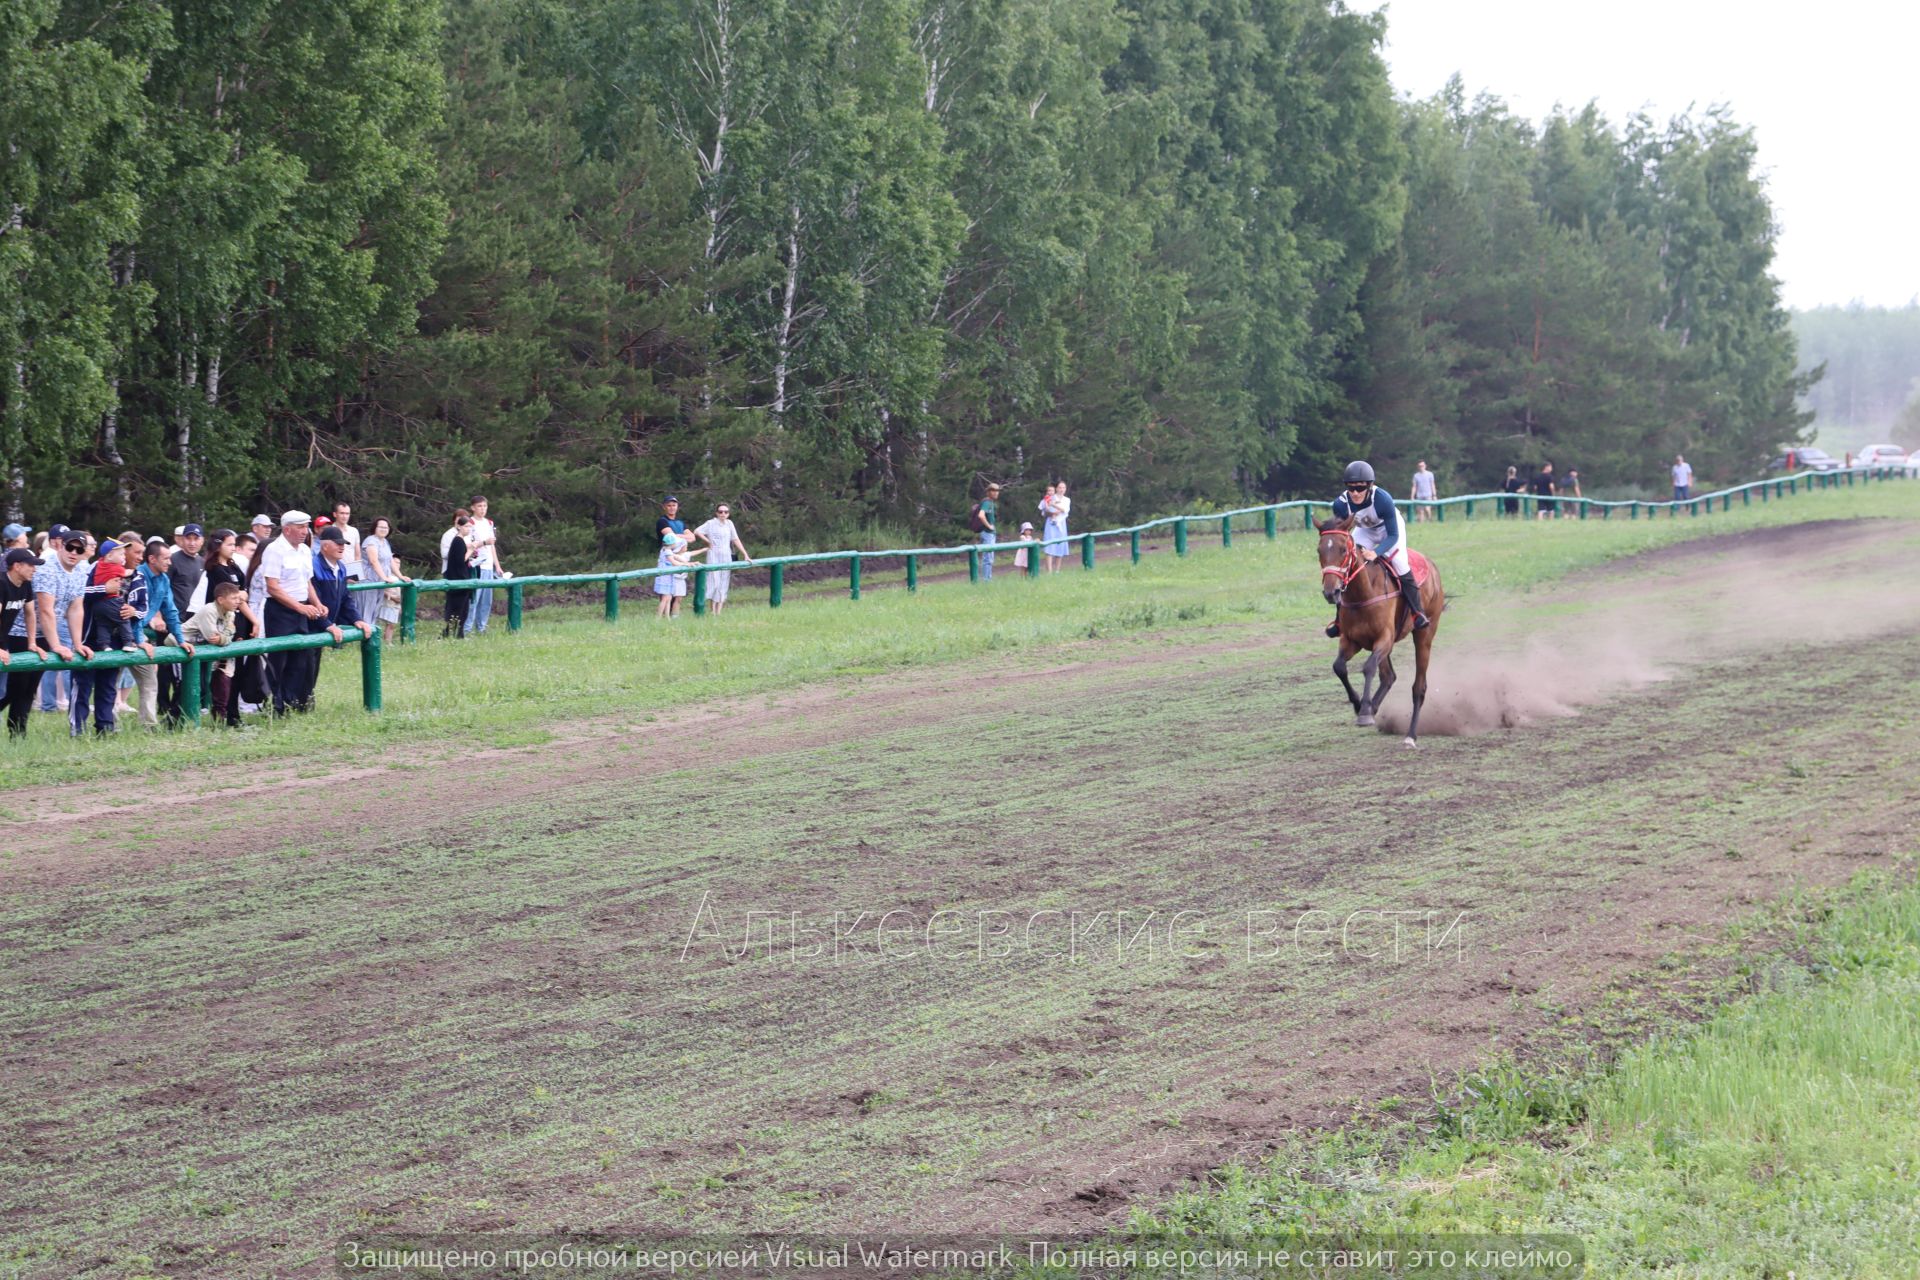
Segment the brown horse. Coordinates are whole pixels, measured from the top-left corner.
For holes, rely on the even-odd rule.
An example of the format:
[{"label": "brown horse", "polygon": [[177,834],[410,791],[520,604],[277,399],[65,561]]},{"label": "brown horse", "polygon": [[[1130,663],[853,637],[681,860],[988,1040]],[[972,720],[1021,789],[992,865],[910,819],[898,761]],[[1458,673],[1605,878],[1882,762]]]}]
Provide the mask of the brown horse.
[{"label": "brown horse", "polygon": [[[1436,568],[1428,560],[1429,574],[1419,591],[1429,626],[1410,633],[1412,619],[1405,607],[1394,574],[1383,560],[1363,556],[1352,535],[1351,518],[1317,523],[1323,597],[1338,606],[1339,653],[1333,665],[1355,711],[1357,726],[1370,727],[1395,678],[1391,655],[1395,643],[1411,633],[1416,655],[1412,716],[1405,742],[1410,748],[1417,745],[1418,722],[1426,691],[1430,650],[1447,600]],[[1348,674],[1348,659],[1361,650],[1369,651],[1360,694],[1353,691]],[[1381,679],[1377,693],[1371,689],[1376,668]]]}]

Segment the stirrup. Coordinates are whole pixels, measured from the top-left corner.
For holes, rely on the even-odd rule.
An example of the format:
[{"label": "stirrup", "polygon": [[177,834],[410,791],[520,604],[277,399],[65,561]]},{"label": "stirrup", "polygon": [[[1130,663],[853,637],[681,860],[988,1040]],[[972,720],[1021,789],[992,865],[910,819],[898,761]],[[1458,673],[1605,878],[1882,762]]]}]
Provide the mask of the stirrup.
[{"label": "stirrup", "polygon": [[1419,611],[1412,611],[1412,623],[1410,631],[1416,632],[1427,628],[1430,624],[1430,620],[1427,615]]}]

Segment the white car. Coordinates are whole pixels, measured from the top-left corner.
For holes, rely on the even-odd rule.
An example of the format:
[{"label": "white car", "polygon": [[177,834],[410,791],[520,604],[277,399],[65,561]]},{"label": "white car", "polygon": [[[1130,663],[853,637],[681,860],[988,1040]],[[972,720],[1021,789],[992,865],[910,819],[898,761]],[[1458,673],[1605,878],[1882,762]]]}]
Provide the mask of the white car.
[{"label": "white car", "polygon": [[1920,450],[1916,450],[1907,456],[1904,465],[1904,473],[1910,477],[1920,477]]},{"label": "white car", "polygon": [[1902,466],[1908,458],[1908,451],[1892,444],[1873,444],[1865,447],[1856,456],[1855,465],[1863,467],[1890,466]]}]

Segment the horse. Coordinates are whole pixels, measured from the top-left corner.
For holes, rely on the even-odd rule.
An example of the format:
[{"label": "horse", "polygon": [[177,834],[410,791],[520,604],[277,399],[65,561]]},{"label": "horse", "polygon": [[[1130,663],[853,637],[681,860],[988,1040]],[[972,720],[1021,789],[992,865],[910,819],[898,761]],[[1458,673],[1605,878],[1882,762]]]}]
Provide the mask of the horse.
[{"label": "horse", "polygon": [[[1323,597],[1338,606],[1340,649],[1333,666],[1355,711],[1357,727],[1370,727],[1395,678],[1391,655],[1395,643],[1409,634],[1412,620],[1403,605],[1396,577],[1383,559],[1363,559],[1352,534],[1352,518],[1317,522]],[[1427,576],[1419,591],[1429,626],[1412,634],[1416,658],[1412,716],[1404,744],[1416,748],[1418,723],[1426,692],[1430,651],[1447,601],[1437,568],[1427,559]],[[1361,650],[1369,651],[1360,694],[1353,690],[1348,673],[1348,659]],[[1377,694],[1371,689],[1376,670],[1381,678]]]}]

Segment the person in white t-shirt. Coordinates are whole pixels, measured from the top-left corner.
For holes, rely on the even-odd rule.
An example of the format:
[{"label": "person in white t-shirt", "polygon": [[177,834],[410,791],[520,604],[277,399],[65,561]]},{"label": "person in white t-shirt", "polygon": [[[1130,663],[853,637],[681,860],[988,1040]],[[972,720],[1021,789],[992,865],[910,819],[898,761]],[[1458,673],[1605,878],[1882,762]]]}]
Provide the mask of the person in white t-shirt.
[{"label": "person in white t-shirt", "polygon": [[[286,511],[281,520],[282,534],[262,549],[255,580],[264,584],[265,602],[262,614],[266,638],[309,634],[315,621],[327,613],[312,585],[314,570],[312,547],[307,543],[312,518],[302,510]],[[318,670],[318,653],[313,649],[271,653],[266,658],[272,692],[273,714],[309,710]]]},{"label": "person in white t-shirt", "polygon": [[357,580],[363,577],[363,564],[360,533],[350,522],[352,511],[350,504],[344,501],[337,501],[332,508],[332,525],[341,529],[346,541],[343,561],[349,578]]},{"label": "person in white t-shirt", "polygon": [[[1427,467],[1426,462],[1422,460],[1417,463],[1410,488],[1410,496],[1417,503],[1429,503],[1437,499],[1437,485],[1435,476]],[[1433,519],[1433,508],[1424,505],[1414,507],[1414,518],[1421,521],[1429,521]]]},{"label": "person in white t-shirt", "polygon": [[[474,567],[476,580],[490,580],[505,576],[497,550],[497,528],[488,517],[488,500],[483,496],[476,495],[469,504],[474,523],[468,542],[470,550],[475,554]],[[494,593],[489,585],[474,589],[467,619],[467,635],[486,632]]]},{"label": "person in white t-shirt", "polygon": [[1682,455],[1676,455],[1675,463],[1671,469],[1674,502],[1689,500],[1693,471]]},{"label": "person in white t-shirt", "polygon": [[[693,537],[705,540],[708,545],[707,564],[729,564],[734,562],[734,551],[738,551],[740,563],[752,564],[730,516],[730,507],[725,503],[716,508],[714,516],[692,531]],[[730,586],[730,569],[707,573],[706,600],[712,613],[721,612],[727,600]]]}]

